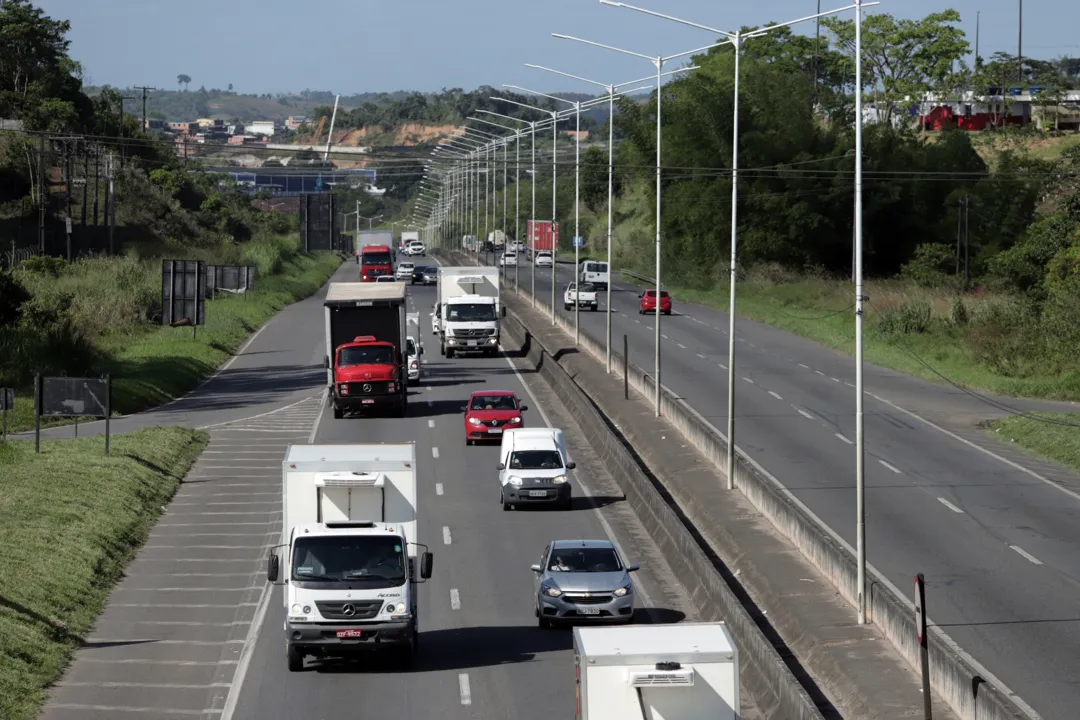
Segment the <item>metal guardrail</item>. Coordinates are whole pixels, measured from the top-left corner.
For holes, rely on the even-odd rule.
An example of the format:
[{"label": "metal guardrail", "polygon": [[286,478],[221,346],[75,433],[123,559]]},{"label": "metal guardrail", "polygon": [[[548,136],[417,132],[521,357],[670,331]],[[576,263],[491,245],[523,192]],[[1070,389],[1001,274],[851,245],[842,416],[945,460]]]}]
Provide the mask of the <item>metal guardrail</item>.
[{"label": "metal guardrail", "polygon": [[7,269],[12,268],[30,258],[41,254],[38,248],[24,247],[0,252],[0,269]]},{"label": "metal guardrail", "polygon": [[[629,276],[640,281],[655,285],[656,281],[654,277],[647,276],[628,269],[623,268],[618,271],[621,274]],[[661,289],[666,289],[665,285],[661,282]]]}]

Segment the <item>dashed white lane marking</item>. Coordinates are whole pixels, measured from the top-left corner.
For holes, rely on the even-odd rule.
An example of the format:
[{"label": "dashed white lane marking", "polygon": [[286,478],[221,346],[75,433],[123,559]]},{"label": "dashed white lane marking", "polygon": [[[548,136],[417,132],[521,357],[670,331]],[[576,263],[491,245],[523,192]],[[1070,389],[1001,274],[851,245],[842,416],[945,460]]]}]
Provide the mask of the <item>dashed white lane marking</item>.
[{"label": "dashed white lane marking", "polygon": [[879,460],[880,464],[891,471],[897,474],[902,474],[902,471],[892,465],[884,460]]},{"label": "dashed white lane marking", "polygon": [[750,378],[746,377],[742,377],[742,379],[748,383],[752,384],[756,384],[755,381]]},{"label": "dashed white lane marking", "polygon": [[802,363],[798,363],[799,366],[805,369],[810,369],[809,366]]},{"label": "dashed white lane marking", "polygon": [[1015,545],[1008,546],[1015,551],[1023,557],[1028,560],[1034,564],[1039,565],[1044,564],[1038,559],[1020,547]]},{"label": "dashed white lane marking", "polygon": [[443,484],[441,483],[436,483],[435,487],[437,495],[442,496],[444,493]]},{"label": "dashed white lane marking", "polygon": [[439,458],[439,451],[437,447],[433,447],[432,449],[432,453],[434,458]]},{"label": "dashed white lane marking", "polygon": [[471,692],[468,673],[459,673],[458,677],[460,701],[463,706],[467,706],[471,705]]},{"label": "dashed white lane marking", "polygon": [[687,346],[684,345],[680,343],[677,343],[677,346],[681,349],[687,349]]},{"label": "dashed white lane marking", "polygon": [[795,408],[798,413],[808,419],[815,420],[814,416],[808,412],[796,407]]},{"label": "dashed white lane marking", "polygon": [[635,318],[635,322],[638,324],[642,324],[640,320],[636,319]]},{"label": "dashed white lane marking", "polygon": [[843,381],[845,382],[843,383],[849,387],[854,388],[858,387],[856,385],[851,383],[847,381]]},{"label": "dashed white lane marking", "polygon": [[832,377],[831,380],[835,382],[839,383],[842,381],[838,378]]},{"label": "dashed white lane marking", "polygon": [[429,419],[428,422],[428,427],[430,428],[434,428],[434,421],[433,419]]},{"label": "dashed white lane marking", "polygon": [[964,514],[964,511],[946,499],[939,496],[938,501],[954,512],[960,514]]},{"label": "dashed white lane marking", "polygon": [[452,610],[460,610],[460,595],[458,589],[450,589],[450,602]]},{"label": "dashed white lane marking", "polygon": [[842,434],[840,433],[835,433],[836,438],[837,437],[841,440],[848,444],[853,444],[853,441],[852,441]]},{"label": "dashed white lane marking", "polygon": [[783,399],[780,395],[773,391],[768,391],[769,394],[778,400],[783,400]]},{"label": "dashed white lane marking", "polygon": [[699,353],[696,353],[697,357],[698,357],[701,359],[707,359],[706,356],[703,355]]},{"label": "dashed white lane marking", "polygon": [[819,370],[815,370],[816,373],[822,376],[823,376],[826,374]]},{"label": "dashed white lane marking", "polygon": [[721,363],[718,363],[718,365],[721,369],[726,370],[729,368],[725,365]]},{"label": "dashed white lane marking", "polygon": [[443,539],[445,545],[450,545],[452,540],[451,535],[450,529],[445,525],[442,529]]},{"label": "dashed white lane marking", "polygon": [[664,339],[670,339],[667,335],[662,333],[661,336]]}]

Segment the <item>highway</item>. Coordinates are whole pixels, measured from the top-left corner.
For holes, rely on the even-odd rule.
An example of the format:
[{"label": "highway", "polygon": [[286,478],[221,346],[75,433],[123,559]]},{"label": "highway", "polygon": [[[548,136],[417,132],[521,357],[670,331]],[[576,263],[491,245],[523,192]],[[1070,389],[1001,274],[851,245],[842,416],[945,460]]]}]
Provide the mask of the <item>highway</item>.
[{"label": "highway", "polygon": [[[1007,458],[989,442],[973,444],[952,427],[979,416],[979,404],[964,394],[868,365],[865,413],[868,561],[905,593],[919,571],[927,575],[927,613],[963,648],[1046,718],[1074,716],[1080,697],[1080,612],[1080,500],[1075,477],[1057,476],[1053,480]],[[737,326],[736,437],[740,446],[850,544],[855,545],[854,440],[854,364],[851,359],[778,330],[740,319]],[[674,314],[661,318],[663,382],[721,430],[726,431],[728,326],[725,313],[675,300]],[[613,346],[621,352],[623,333],[628,337],[631,361],[650,372],[653,367],[654,318],[637,313],[637,289],[617,281],[613,291]],[[602,294],[600,312],[580,312],[582,331],[603,342],[606,310]],[[574,320],[561,304],[562,293],[572,276],[570,266],[558,267],[557,311]],[[538,301],[548,308],[551,271],[537,269]],[[524,262],[519,272],[523,289],[530,287],[531,266]],[[1047,403],[1013,401],[1015,407],[1049,407]],[[1002,414],[985,406],[983,418]],[[936,428],[917,416],[934,417]]]},{"label": "highway", "polygon": [[[412,719],[572,717],[574,710],[574,673],[569,630],[539,630],[533,614],[531,565],[537,561],[547,541],[559,538],[604,537],[611,533],[623,548],[634,548],[633,563],[645,552],[638,533],[628,529],[625,509],[601,496],[595,504],[580,496],[569,512],[543,511],[503,512],[498,502],[497,447],[467,447],[464,442],[460,408],[471,391],[483,389],[511,389],[527,402],[526,425],[545,425],[543,411],[506,358],[440,358],[426,311],[435,301],[434,287],[410,287],[411,311],[420,311],[425,343],[425,378],[412,396],[408,418],[334,418],[326,407],[312,435],[316,443],[416,441],[420,498],[418,538],[435,554],[433,578],[420,587],[421,651],[415,671],[403,673],[374,657],[353,663],[321,665],[309,659],[306,672],[289,673],[285,663],[281,587],[274,588],[265,616],[257,619],[258,634],[239,682],[234,684],[234,720],[260,720],[270,717],[404,717]],[[672,580],[647,559],[636,579],[649,599],[661,597]],[[570,437],[571,451],[579,461],[577,476],[595,495],[598,491],[588,462],[582,463]],[[638,615],[642,620],[675,621],[682,613],[663,607]]]}]

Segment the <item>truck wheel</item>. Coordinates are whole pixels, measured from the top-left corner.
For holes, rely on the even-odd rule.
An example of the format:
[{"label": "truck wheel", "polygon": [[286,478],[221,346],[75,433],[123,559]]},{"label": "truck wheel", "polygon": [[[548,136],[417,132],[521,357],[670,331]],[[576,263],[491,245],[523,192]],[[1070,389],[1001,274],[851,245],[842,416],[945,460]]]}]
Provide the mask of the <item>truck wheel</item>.
[{"label": "truck wheel", "polygon": [[291,672],[299,672],[303,670],[304,666],[304,655],[293,645],[287,643],[287,656],[288,670]]},{"label": "truck wheel", "polygon": [[455,351],[451,348],[447,348],[445,354],[445,356],[449,359],[453,359],[454,357],[454,353]]},{"label": "truck wheel", "polygon": [[334,419],[343,419],[344,411],[340,408],[335,406],[333,409],[333,415]]}]

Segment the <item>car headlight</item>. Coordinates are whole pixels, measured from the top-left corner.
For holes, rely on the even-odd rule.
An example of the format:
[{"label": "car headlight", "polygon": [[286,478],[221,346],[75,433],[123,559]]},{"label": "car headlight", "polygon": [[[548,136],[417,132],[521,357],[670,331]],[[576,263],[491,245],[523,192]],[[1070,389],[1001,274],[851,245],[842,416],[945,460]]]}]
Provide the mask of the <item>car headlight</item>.
[{"label": "car headlight", "polygon": [[615,590],[613,594],[617,597],[624,597],[632,593],[632,584],[628,582],[628,584]]},{"label": "car headlight", "polygon": [[552,482],[555,484],[562,484],[568,482],[568,479],[566,475],[563,475],[553,478]]},{"label": "car headlight", "polygon": [[562,595],[562,591],[556,587],[548,584],[543,584],[541,587],[541,593],[547,596],[552,597],[558,597]]},{"label": "car headlight", "polygon": [[522,421],[520,417],[514,417],[516,418],[512,418],[507,421],[510,424],[518,424]]},{"label": "car headlight", "polygon": [[481,425],[483,422],[479,419],[474,417],[470,417],[468,420],[469,423],[473,425]]},{"label": "car headlight", "polygon": [[510,476],[507,481],[510,485],[518,486],[522,485],[522,479],[517,476]]}]

